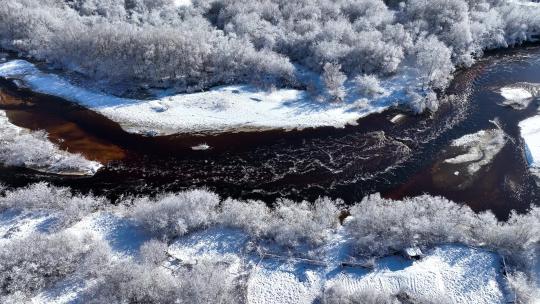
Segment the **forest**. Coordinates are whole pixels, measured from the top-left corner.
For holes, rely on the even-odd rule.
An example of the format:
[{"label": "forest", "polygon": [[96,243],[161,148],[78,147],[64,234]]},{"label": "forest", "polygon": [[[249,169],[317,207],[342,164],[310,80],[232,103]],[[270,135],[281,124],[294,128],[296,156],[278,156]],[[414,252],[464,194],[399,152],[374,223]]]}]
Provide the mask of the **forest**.
[{"label": "forest", "polygon": [[487,50],[515,45],[529,40],[540,30],[540,16],[518,1],[488,0],[410,0],[401,2],[388,0],[297,0],[293,1],[279,0],[196,0],[186,6],[170,0],[4,0],[0,10],[0,46],[29,57],[46,61],[62,69],[79,73],[93,80],[121,84],[129,83],[131,87],[153,87],[174,88],[179,92],[193,92],[224,84],[251,83],[265,88],[292,87],[312,89],[321,81],[330,100],[341,100],[345,93],[344,83],[350,82],[362,92],[377,91],[377,79],[397,73],[404,67],[413,67],[422,85],[421,95],[428,96],[434,90],[445,90],[456,68],[469,66]]}]

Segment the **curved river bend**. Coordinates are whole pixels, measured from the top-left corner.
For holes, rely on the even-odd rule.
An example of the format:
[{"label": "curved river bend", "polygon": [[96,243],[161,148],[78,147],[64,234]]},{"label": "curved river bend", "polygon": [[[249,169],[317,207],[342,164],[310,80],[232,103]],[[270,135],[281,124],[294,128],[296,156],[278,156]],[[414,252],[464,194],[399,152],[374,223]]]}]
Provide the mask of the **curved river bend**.
[{"label": "curved river bend", "polygon": [[[162,191],[176,191],[192,187],[207,187],[223,195],[239,198],[262,199],[270,203],[276,198],[283,196],[298,200],[328,196],[354,202],[371,193],[380,192],[386,197],[399,198],[427,193],[466,203],[477,211],[492,209],[499,218],[506,218],[511,210],[525,211],[531,203],[539,202],[540,194],[533,178],[528,172],[518,128],[519,121],[538,113],[538,104],[534,100],[526,109],[516,110],[501,105],[503,99],[497,92],[501,87],[519,82],[540,83],[540,47],[528,47],[491,54],[468,70],[458,72],[439,111],[434,115],[407,116],[397,124],[389,121],[402,111],[394,109],[362,119],[357,126],[350,126],[343,129],[326,128],[287,132],[277,131],[229,134],[201,137],[183,136],[147,137],[126,133],[115,123],[98,114],[57,98],[34,93],[17,87],[11,80],[0,79],[0,108],[6,111],[11,122],[22,127],[48,130],[51,139],[67,150],[81,153],[90,158],[109,163],[106,167],[90,178],[65,177],[45,174],[22,168],[0,167],[0,182],[12,186],[20,186],[40,181],[106,195],[113,198],[123,194],[153,194]],[[483,168],[473,177],[453,174],[456,168],[446,168],[443,161],[452,152],[449,146],[452,141],[464,135],[495,128],[494,119],[510,139],[489,165]],[[203,143],[210,145],[212,149],[196,152],[190,148]]]}]

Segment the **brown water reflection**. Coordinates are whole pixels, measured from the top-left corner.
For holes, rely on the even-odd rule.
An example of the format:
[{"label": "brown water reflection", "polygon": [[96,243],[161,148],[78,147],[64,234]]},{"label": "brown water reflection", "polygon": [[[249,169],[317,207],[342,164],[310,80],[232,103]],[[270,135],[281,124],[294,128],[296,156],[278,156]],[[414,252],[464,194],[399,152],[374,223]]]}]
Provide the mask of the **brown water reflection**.
[{"label": "brown water reflection", "polygon": [[122,148],[87,132],[76,123],[65,119],[58,115],[52,114],[48,111],[39,111],[44,105],[38,105],[30,99],[23,98],[11,95],[4,90],[0,90],[0,105],[5,111],[10,122],[18,126],[32,130],[45,130],[52,141],[58,144],[61,149],[74,153],[80,153],[88,159],[98,161],[104,164],[125,158],[126,154]]}]

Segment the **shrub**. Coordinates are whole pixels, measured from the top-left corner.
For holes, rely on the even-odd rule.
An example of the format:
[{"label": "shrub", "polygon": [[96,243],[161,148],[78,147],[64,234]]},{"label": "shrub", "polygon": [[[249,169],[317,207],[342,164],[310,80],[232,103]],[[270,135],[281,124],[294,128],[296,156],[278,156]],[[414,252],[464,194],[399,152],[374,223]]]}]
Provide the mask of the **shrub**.
[{"label": "shrub", "polygon": [[228,199],[222,203],[220,212],[218,218],[218,223],[228,227],[241,228],[255,238],[262,237],[267,234],[269,227],[269,223],[272,217],[270,208],[263,201],[244,201]]},{"label": "shrub", "polygon": [[269,224],[267,235],[279,244],[292,247],[306,243],[312,245],[320,245],[326,241],[332,233],[339,225],[339,217],[340,211],[338,206],[342,201],[333,201],[327,198],[321,198],[312,203],[305,202],[298,203],[285,199],[278,200],[274,208]]},{"label": "shrub", "polygon": [[235,275],[230,274],[227,268],[223,266],[202,262],[189,269],[182,268],[173,273],[166,269],[148,264],[141,265],[133,262],[122,262],[104,271],[97,284],[85,292],[82,298],[85,303],[123,303],[143,303],[147,304],[170,303],[191,303],[195,304],[212,303],[242,303],[242,299],[245,293],[245,285],[237,281]]},{"label": "shrub", "polygon": [[[86,258],[93,259],[103,248],[97,241],[87,238],[78,237],[68,233],[62,233],[47,235],[37,233],[27,238],[10,242],[0,248],[0,300],[4,297],[30,297],[44,288],[49,287],[70,275],[75,273],[79,266],[84,263]],[[95,264],[87,269],[87,274],[99,266]]]},{"label": "shrub", "polygon": [[325,85],[328,93],[335,101],[342,101],[345,96],[345,89],[344,84],[347,79],[346,75],[341,72],[341,65],[337,64],[329,63],[324,64],[323,80]]},{"label": "shrub", "polygon": [[216,214],[216,209],[220,203],[220,199],[216,194],[203,190],[194,190],[173,194],[166,194],[153,199],[147,197],[139,198],[134,201],[134,207],[131,213],[135,221],[153,233],[161,237],[172,238],[183,235],[189,231],[207,226],[214,221]]},{"label": "shrub", "polygon": [[0,211],[11,208],[22,210],[39,211],[47,211],[51,212],[57,217],[56,228],[60,228],[65,227],[79,220],[90,213],[106,205],[109,202],[104,198],[91,195],[73,195],[70,189],[66,188],[52,186],[46,183],[37,183],[24,188],[6,191],[2,196],[0,192]]},{"label": "shrub", "polygon": [[345,226],[348,232],[353,238],[359,252],[366,255],[383,255],[414,246],[426,246],[450,242],[459,242],[467,244],[474,243],[472,239],[472,228],[476,220],[474,212],[466,206],[460,206],[441,197],[422,196],[401,201],[395,201],[383,199],[378,195],[371,195],[349,209],[351,216],[346,222]]},{"label": "shrub", "polygon": [[380,94],[384,93],[384,89],[381,86],[378,78],[374,75],[360,75],[362,76],[357,76],[354,80],[357,89],[360,94],[371,97]]},{"label": "shrub", "polygon": [[164,261],[167,257],[167,248],[168,248],[167,244],[161,241],[157,240],[152,240],[143,244],[140,249],[140,255],[143,261],[143,262],[154,265],[158,265]]}]

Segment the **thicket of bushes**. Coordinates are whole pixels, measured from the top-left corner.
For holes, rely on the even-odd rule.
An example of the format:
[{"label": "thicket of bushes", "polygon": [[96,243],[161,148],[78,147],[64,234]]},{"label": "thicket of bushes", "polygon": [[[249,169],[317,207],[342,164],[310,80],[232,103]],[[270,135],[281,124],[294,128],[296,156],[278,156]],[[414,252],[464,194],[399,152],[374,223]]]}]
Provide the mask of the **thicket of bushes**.
[{"label": "thicket of bushes", "polygon": [[258,0],[254,1],[204,0],[193,1],[193,5],[177,7],[172,0],[149,1],[141,0],[4,0],[0,9],[0,45],[83,73],[96,79],[164,87],[175,87],[179,90],[203,89],[219,84],[239,82],[252,82],[268,86],[293,86],[305,80],[296,78],[298,64],[324,76],[329,94],[338,99],[343,97],[343,80],[366,74],[388,75],[396,72],[400,65],[414,65],[425,88],[445,88],[456,66],[469,66],[486,49],[501,47],[523,42],[531,38],[531,34],[540,30],[540,15],[537,9],[520,5],[516,1],[486,0],[408,0],[403,2],[376,0]]},{"label": "thicket of bushes", "polygon": [[[249,234],[254,242],[261,245],[278,244],[297,256],[305,253],[307,247],[312,255],[318,254],[316,249],[331,242],[341,226],[357,250],[351,254],[364,258],[383,256],[412,246],[429,247],[446,243],[459,243],[491,249],[505,256],[510,266],[509,282],[524,301],[535,291],[535,282],[526,274],[538,259],[537,253],[540,243],[540,207],[533,207],[527,214],[512,214],[507,222],[500,222],[489,212],[477,214],[468,208],[439,197],[424,196],[398,201],[384,199],[377,195],[370,196],[351,206],[344,206],[341,202],[323,198],[312,203],[306,202],[297,203],[284,199],[278,200],[272,208],[259,201],[222,200],[214,193],[204,190],[195,190],[171,194],[164,194],[155,198],[143,197],[124,199],[119,206],[104,207],[110,204],[105,199],[84,195],[74,195],[67,189],[40,184],[26,188],[0,191],[0,210],[19,209],[25,212],[39,210],[61,215],[63,228],[95,210],[110,208],[124,215],[152,233],[157,238],[141,246],[140,257],[129,261],[120,261],[112,256],[106,244],[64,232],[33,235],[26,239],[10,241],[0,248],[0,299],[6,302],[32,296],[41,290],[83,270],[83,278],[93,278],[96,283],[86,294],[88,302],[133,303],[168,303],[175,299],[204,303],[210,299],[221,299],[221,303],[240,303],[246,288],[240,277],[222,269],[223,265],[202,263],[173,274],[159,265],[166,259],[167,241],[190,232],[215,226],[239,228]],[[368,292],[351,295],[328,289],[322,299],[324,303],[354,303],[373,299],[374,303],[398,303],[399,297]],[[344,220],[340,221],[344,214],[349,214]]]}]

